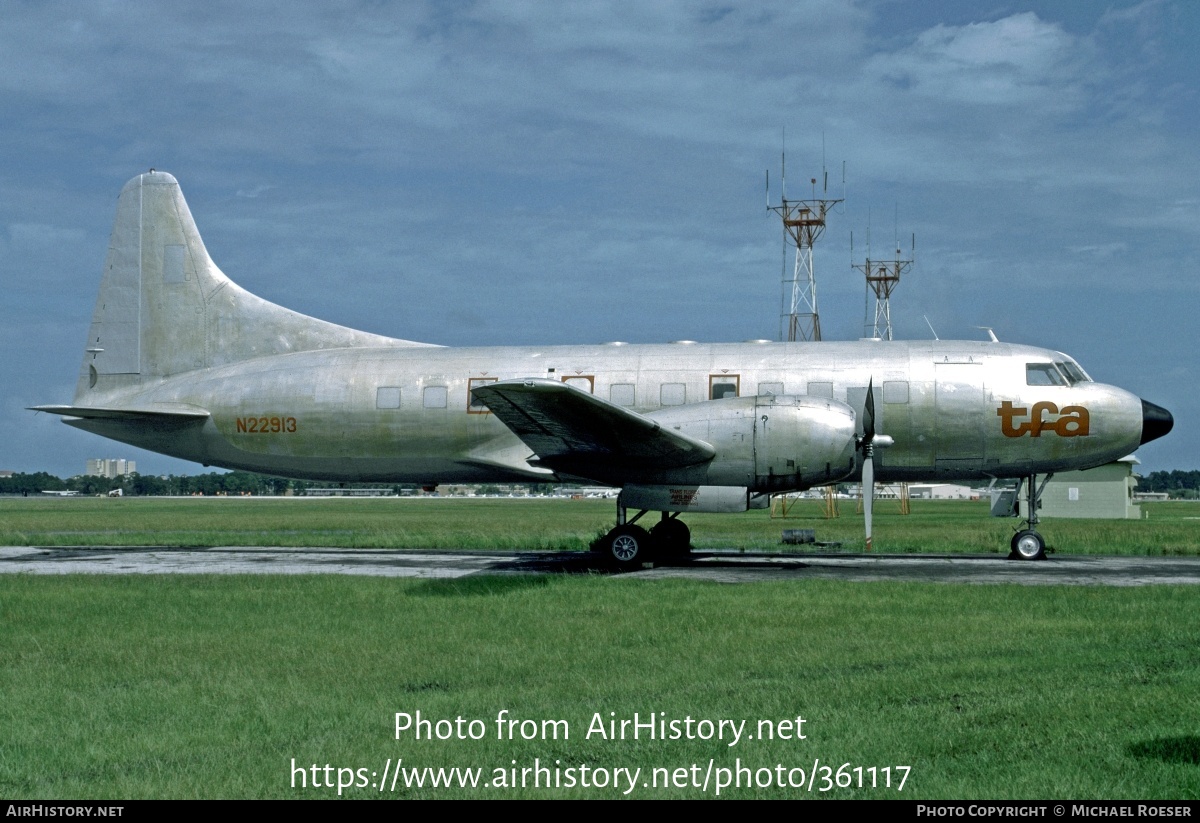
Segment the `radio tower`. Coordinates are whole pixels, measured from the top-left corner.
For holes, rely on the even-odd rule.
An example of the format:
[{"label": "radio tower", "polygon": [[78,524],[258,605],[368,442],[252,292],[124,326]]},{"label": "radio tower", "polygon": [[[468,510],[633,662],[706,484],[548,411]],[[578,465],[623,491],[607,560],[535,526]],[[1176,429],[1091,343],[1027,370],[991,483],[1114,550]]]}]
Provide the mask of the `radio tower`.
[{"label": "radio tower", "polygon": [[[902,258],[898,242],[894,259],[883,261],[870,259],[869,230],[868,233],[868,252],[864,264],[851,264],[853,268],[864,273],[867,286],[875,295],[875,308],[873,324],[869,319],[869,313],[864,320],[864,330],[871,338],[892,340],[893,336],[890,314],[890,297],[902,274],[913,265],[915,254],[906,259]],[[853,236],[851,236],[851,253],[853,256]],[[915,234],[913,240],[913,249],[915,253]]]},{"label": "radio tower", "polygon": [[[806,200],[788,200],[786,196],[786,169],[785,155],[781,158],[783,189],[780,205],[771,205],[769,193],[769,173],[767,181],[767,209],[779,215],[783,225],[785,249],[784,271],[782,277],[780,339],[790,341],[820,341],[821,336],[812,253],[813,245],[822,234],[826,225],[826,215],[833,206],[844,201],[844,196],[840,198],[817,197],[815,190],[817,179],[811,177],[812,197]],[[789,246],[795,248],[794,265],[790,279],[786,271],[786,250]],[[823,169],[823,195],[827,194],[828,173]]]}]

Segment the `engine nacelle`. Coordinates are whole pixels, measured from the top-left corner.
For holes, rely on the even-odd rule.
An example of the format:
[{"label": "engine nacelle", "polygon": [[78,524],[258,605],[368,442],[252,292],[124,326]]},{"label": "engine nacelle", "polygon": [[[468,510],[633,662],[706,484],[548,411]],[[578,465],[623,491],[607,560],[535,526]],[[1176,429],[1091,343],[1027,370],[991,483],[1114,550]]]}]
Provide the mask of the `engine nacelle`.
[{"label": "engine nacelle", "polygon": [[667,483],[690,482],[700,485],[745,487],[753,493],[797,490],[836,482],[848,476],[855,468],[855,413],[849,405],[829,398],[806,396],[761,396],[730,398],[658,410],[647,415],[664,425],[710,443],[717,452],[713,460],[703,466],[673,472]]}]

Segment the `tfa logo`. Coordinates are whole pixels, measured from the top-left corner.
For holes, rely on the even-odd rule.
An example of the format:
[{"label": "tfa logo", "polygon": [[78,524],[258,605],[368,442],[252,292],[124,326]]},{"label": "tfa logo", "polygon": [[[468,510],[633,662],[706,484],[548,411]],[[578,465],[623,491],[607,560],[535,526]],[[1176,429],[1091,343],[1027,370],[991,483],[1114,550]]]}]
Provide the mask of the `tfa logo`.
[{"label": "tfa logo", "polygon": [[[1003,401],[997,412],[1001,420],[1001,429],[1004,436],[1012,438],[1020,437],[1027,434],[1037,438],[1045,430],[1050,430],[1063,437],[1087,436],[1090,430],[1089,411],[1083,406],[1067,406],[1060,410],[1055,403],[1043,401],[1034,404],[1031,413],[1024,407],[1014,407],[1011,401]],[[1016,423],[1016,418],[1024,417],[1029,412],[1030,418],[1022,422]],[[1048,420],[1043,416],[1047,414],[1059,416],[1054,420]]]}]

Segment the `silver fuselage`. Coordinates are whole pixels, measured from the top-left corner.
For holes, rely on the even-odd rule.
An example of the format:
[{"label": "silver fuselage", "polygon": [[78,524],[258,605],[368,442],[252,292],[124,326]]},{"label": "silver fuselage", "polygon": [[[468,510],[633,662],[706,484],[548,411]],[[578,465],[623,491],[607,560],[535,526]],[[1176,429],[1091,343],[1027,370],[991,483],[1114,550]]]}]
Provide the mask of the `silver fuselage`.
[{"label": "silver fuselage", "polygon": [[[210,416],[190,426],[149,427],[115,420],[69,420],[73,425],[141,447],[204,464],[319,480],[438,483],[552,479],[553,475],[525,463],[532,452],[487,410],[471,403],[468,389],[494,379],[537,377],[562,380],[637,412],[650,415],[697,403],[727,403],[731,395],[830,397],[861,411],[869,381],[875,388],[878,430],[896,441],[875,457],[878,480],[983,479],[1092,467],[1125,456],[1138,447],[1142,423],[1141,400],[1123,389],[1088,381],[1069,386],[1028,386],[1026,365],[1064,360],[1057,352],[1005,343],[954,341],[862,341],[858,342],[631,345],[455,348],[350,348],[276,355],[182,373],[92,399],[97,404],[139,408],[193,408]],[[1052,425],[1068,407],[1087,411],[1087,431]],[[710,428],[697,435],[728,455],[754,442],[734,444]],[[713,485],[755,485],[745,476],[706,476]],[[1030,413],[1006,421],[1001,412],[1005,403]],[[1040,430],[1028,425],[1039,403]]]}]

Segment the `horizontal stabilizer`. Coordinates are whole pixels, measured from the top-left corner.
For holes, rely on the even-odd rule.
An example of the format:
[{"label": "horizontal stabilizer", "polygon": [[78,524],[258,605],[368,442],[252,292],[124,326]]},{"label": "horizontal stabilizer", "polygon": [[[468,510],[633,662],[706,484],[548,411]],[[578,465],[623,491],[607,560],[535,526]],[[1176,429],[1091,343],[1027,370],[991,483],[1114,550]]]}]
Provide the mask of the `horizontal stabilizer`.
[{"label": "horizontal stabilizer", "polygon": [[169,421],[184,422],[202,420],[210,416],[208,412],[192,408],[164,409],[120,409],[97,407],[87,407],[60,405],[42,405],[27,408],[34,410],[73,418],[124,421],[132,422]]},{"label": "horizontal stabilizer", "polygon": [[475,401],[483,403],[538,456],[537,464],[586,477],[611,477],[614,471],[632,477],[642,468],[675,468],[699,464],[712,459],[716,451],[709,444],[677,431],[663,428],[659,422],[564,383],[546,379],[523,379],[494,382],[471,390]]}]

